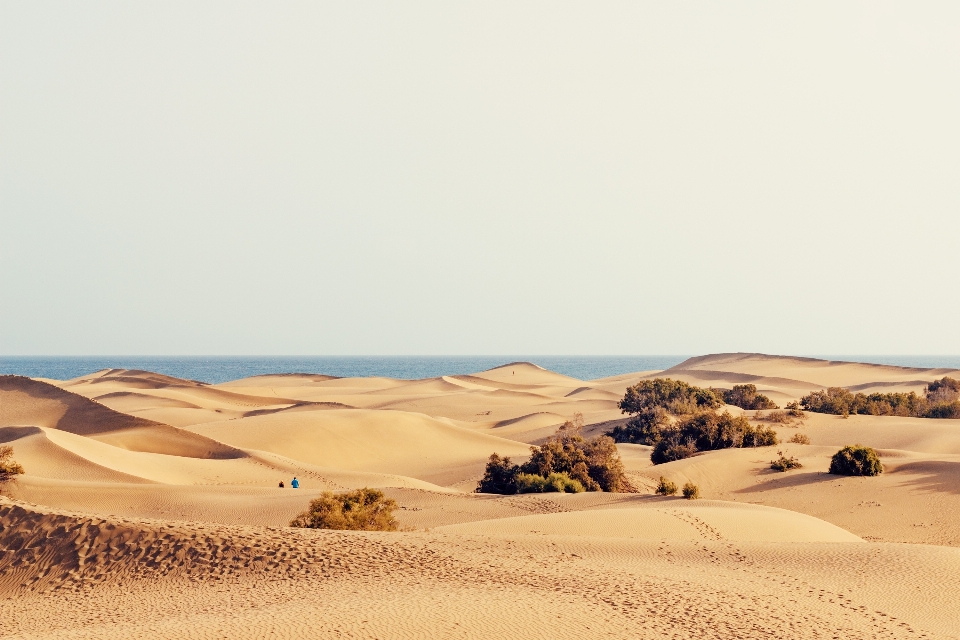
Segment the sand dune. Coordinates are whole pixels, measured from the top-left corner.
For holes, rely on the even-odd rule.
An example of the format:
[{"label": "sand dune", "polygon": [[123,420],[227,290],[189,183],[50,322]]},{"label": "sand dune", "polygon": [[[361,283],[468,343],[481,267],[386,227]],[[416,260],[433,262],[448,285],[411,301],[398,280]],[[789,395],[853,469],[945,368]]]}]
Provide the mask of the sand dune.
[{"label": "sand dune", "polygon": [[779,542],[858,542],[858,537],[834,525],[796,512],[753,505],[743,505],[710,501],[694,503],[680,499],[668,499],[663,502],[638,508],[587,511],[525,516],[446,526],[437,529],[442,532],[493,535],[537,534],[542,535],[564,535],[665,540],[725,540]]},{"label": "sand dune", "polygon": [[[960,551],[955,549],[846,542],[819,543],[631,540],[582,536],[492,536],[439,533],[387,534],[282,530],[93,517],[7,503],[0,505],[0,541],[5,551],[0,561],[0,591],[23,591],[21,598],[0,600],[0,632],[31,638],[66,637],[206,637],[224,633],[237,638],[331,636],[350,634],[390,639],[417,635],[474,638],[517,634],[557,637],[663,638],[668,637],[761,638],[773,633],[799,638],[950,637],[958,631],[953,599],[960,582]],[[866,565],[884,588],[861,578]],[[913,585],[921,575],[930,589],[920,594]]]},{"label": "sand dune", "polygon": [[98,403],[48,384],[17,376],[0,376],[0,426],[38,426],[99,440],[124,449],[194,458],[239,458],[243,453],[221,443],[164,424],[118,412]]},{"label": "sand dune", "polygon": [[404,475],[442,484],[450,484],[480,475],[488,455],[496,451],[504,455],[526,455],[527,447],[522,444],[461,428],[425,415],[395,411],[347,410],[330,410],[266,415],[191,427],[198,433],[242,449],[268,451],[318,466]]},{"label": "sand dune", "polygon": [[[136,370],[106,370],[65,382],[0,376],[0,443],[11,444],[27,473],[2,486],[0,517],[0,635],[22,638],[143,637],[463,637],[766,638],[959,637],[956,597],[960,567],[960,420],[810,415],[789,425],[773,425],[783,440],[802,432],[813,444],[715,451],[659,466],[650,462],[650,446],[619,444],[618,451],[637,493],[485,495],[472,492],[492,452],[521,460],[562,422],[582,413],[588,438],[626,421],[616,405],[627,386],[662,375],[710,387],[751,382],[780,404],[833,384],[859,390],[921,390],[928,381],[960,372],[843,363],[756,354],[722,354],[693,358],[665,372],[638,372],[584,382],[529,363],[513,363],[482,372],[417,380],[349,379],[317,374],[266,375],[214,385]],[[295,531],[285,525],[322,491],[380,487],[399,504],[400,533]],[[826,474],[830,457],[840,446],[859,442],[878,449],[886,471],[877,478],[845,478]],[[705,500],[693,502],[651,494],[661,474],[677,483],[696,482]],[[803,468],[780,474],[768,468],[778,449],[801,460]],[[295,476],[302,482],[298,491],[276,485]]]}]

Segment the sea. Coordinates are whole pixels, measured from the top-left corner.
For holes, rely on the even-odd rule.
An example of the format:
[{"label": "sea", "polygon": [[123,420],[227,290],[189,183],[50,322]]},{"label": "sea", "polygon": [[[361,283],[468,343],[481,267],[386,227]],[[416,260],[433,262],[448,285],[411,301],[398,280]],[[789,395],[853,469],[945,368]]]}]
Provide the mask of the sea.
[{"label": "sea", "polygon": [[[378,376],[402,379],[419,379],[448,375],[474,373],[513,362],[528,361],[550,370],[582,380],[591,380],[630,372],[667,369],[680,363],[690,356],[682,355],[598,356],[521,355],[501,356],[0,356],[0,373],[64,380],[111,368],[147,370],[176,377],[214,384],[256,375],[272,373],[306,373],[348,377]],[[811,356],[825,359],[926,368],[960,368],[960,356],[886,356],[866,355],[824,356]]]}]

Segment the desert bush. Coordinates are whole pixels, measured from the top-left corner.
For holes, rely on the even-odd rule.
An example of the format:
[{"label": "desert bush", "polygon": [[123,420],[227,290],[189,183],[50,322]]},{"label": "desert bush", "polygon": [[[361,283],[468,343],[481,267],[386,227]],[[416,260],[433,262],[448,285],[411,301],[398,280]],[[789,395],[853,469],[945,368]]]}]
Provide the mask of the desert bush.
[{"label": "desert bush", "polygon": [[[531,459],[519,466],[511,464],[509,458],[501,458],[496,454],[491,455],[483,477],[478,484],[476,492],[510,494],[516,493],[522,489],[518,482],[520,475],[537,476],[547,483],[554,474],[559,474],[575,482],[582,490],[593,491],[624,492],[630,489],[625,477],[624,469],[614,440],[608,436],[602,435],[588,440],[582,437],[582,417],[578,414],[573,421],[566,422],[554,435],[541,445],[531,447]],[[540,481],[526,478],[524,488],[534,491]]]},{"label": "desert bush", "polygon": [[585,490],[582,484],[576,480],[572,479],[565,473],[552,473],[546,477],[533,474],[520,473],[517,477],[517,487],[519,493],[541,493],[552,492],[579,493]]},{"label": "desert bush", "polygon": [[928,408],[923,417],[942,419],[960,419],[960,401],[952,401],[954,402],[936,404]]},{"label": "desert bush", "polygon": [[756,447],[773,446],[779,443],[779,439],[775,430],[770,427],[763,425],[758,425],[744,435],[743,447]]},{"label": "desert bush", "polygon": [[688,418],[676,425],[662,430],[660,439],[655,446],[651,454],[651,461],[655,464],[660,464],[690,457],[700,452],[730,448],[769,446],[778,443],[776,432],[772,428],[761,425],[753,426],[745,416],[734,416],[727,412],[720,414],[710,411],[705,411]]},{"label": "desert bush", "polygon": [[397,530],[397,523],[392,514],[397,505],[395,501],[386,497],[380,490],[365,488],[355,491],[341,494],[326,492],[311,502],[307,511],[297,516],[289,525],[294,527],[346,530],[391,531]]},{"label": "desert bush", "polygon": [[932,403],[949,403],[960,400],[960,380],[945,377],[927,385],[926,390],[926,399]]},{"label": "desert bush", "polygon": [[517,478],[520,471],[517,465],[512,464],[509,457],[501,457],[494,452],[488,460],[483,478],[479,481],[476,492],[480,493],[511,494],[518,493]]},{"label": "desert bush", "polygon": [[700,495],[700,491],[698,485],[688,482],[682,487],[682,493],[684,497],[689,500],[699,499]]},{"label": "desert bush", "polygon": [[627,389],[623,399],[619,402],[619,407],[623,413],[636,415],[657,407],[676,415],[683,415],[706,409],[719,408],[723,403],[723,397],[713,390],[696,387],[681,381],[676,381],[666,377],[643,381]]},{"label": "desert bush", "polygon": [[795,433],[788,442],[790,443],[799,444],[809,445],[810,441],[809,437],[805,434],[799,433]]},{"label": "desert bush", "polygon": [[883,467],[875,450],[861,445],[845,446],[832,457],[828,472],[832,474],[862,476],[874,476],[882,473]]},{"label": "desert bush", "polygon": [[4,445],[0,447],[0,482],[10,479],[12,476],[25,473],[23,467],[13,459],[13,447],[9,445]]},{"label": "desert bush", "polygon": [[637,413],[626,425],[618,426],[607,434],[617,442],[650,445],[654,445],[660,440],[662,429],[670,423],[670,419],[666,410],[662,407],[658,406],[644,409]]},{"label": "desert bush", "polygon": [[796,458],[792,456],[788,458],[780,451],[778,451],[778,459],[771,461],[770,469],[785,472],[788,470],[802,467],[802,465]]},{"label": "desert bush", "polygon": [[676,484],[662,476],[660,476],[659,483],[655,491],[656,495],[662,495],[667,496],[676,494],[678,490]]},{"label": "desert bush", "polygon": [[758,395],[756,386],[752,384],[746,384],[744,385],[735,385],[731,390],[723,391],[722,396],[725,403],[730,405],[737,406],[743,409],[749,410],[776,409],[777,405],[767,397],[759,393]]},{"label": "desert bush", "polygon": [[814,392],[802,398],[800,402],[804,408],[811,411],[845,416],[853,414],[912,417],[939,418],[960,418],[960,381],[947,377],[927,384],[923,398],[914,393],[873,393],[868,395],[861,393],[853,393],[846,389],[836,387]]},{"label": "desert bush", "polygon": [[651,461],[655,464],[661,464],[687,458],[697,454],[699,452],[694,441],[688,438],[684,438],[680,430],[675,427],[664,432],[663,436],[659,442],[655,445],[651,455]]}]

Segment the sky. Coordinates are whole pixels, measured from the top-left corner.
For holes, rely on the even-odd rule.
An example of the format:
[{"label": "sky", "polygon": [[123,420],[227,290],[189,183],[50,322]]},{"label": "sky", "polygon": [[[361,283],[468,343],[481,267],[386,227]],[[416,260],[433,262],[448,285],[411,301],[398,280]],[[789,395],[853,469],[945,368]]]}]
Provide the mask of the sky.
[{"label": "sky", "polygon": [[960,4],[949,2],[362,2],[0,2],[0,354],[310,355],[409,354],[688,354],[740,351],[792,354],[958,354],[960,191]]}]

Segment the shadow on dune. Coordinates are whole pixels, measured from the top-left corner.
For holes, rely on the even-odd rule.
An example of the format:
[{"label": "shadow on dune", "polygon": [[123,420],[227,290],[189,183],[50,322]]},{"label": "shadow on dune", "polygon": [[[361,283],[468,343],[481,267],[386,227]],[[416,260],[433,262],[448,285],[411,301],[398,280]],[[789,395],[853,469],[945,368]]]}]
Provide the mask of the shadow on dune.
[{"label": "shadow on dune", "polygon": [[935,493],[945,493],[960,494],[960,462],[932,460],[934,461],[917,461],[899,465],[888,471],[892,475],[914,475],[919,477],[903,481],[905,485],[919,489],[926,492]]},{"label": "shadow on dune", "polygon": [[40,428],[33,426],[10,426],[6,427],[0,427],[0,444],[10,443],[28,436],[43,433]]},{"label": "shadow on dune", "polygon": [[820,484],[836,480],[841,477],[829,474],[825,471],[819,472],[815,471],[805,473],[789,472],[785,473],[771,470],[765,470],[759,475],[768,479],[757,484],[733,491],[733,493],[742,494],[756,493],[771,490]]}]

